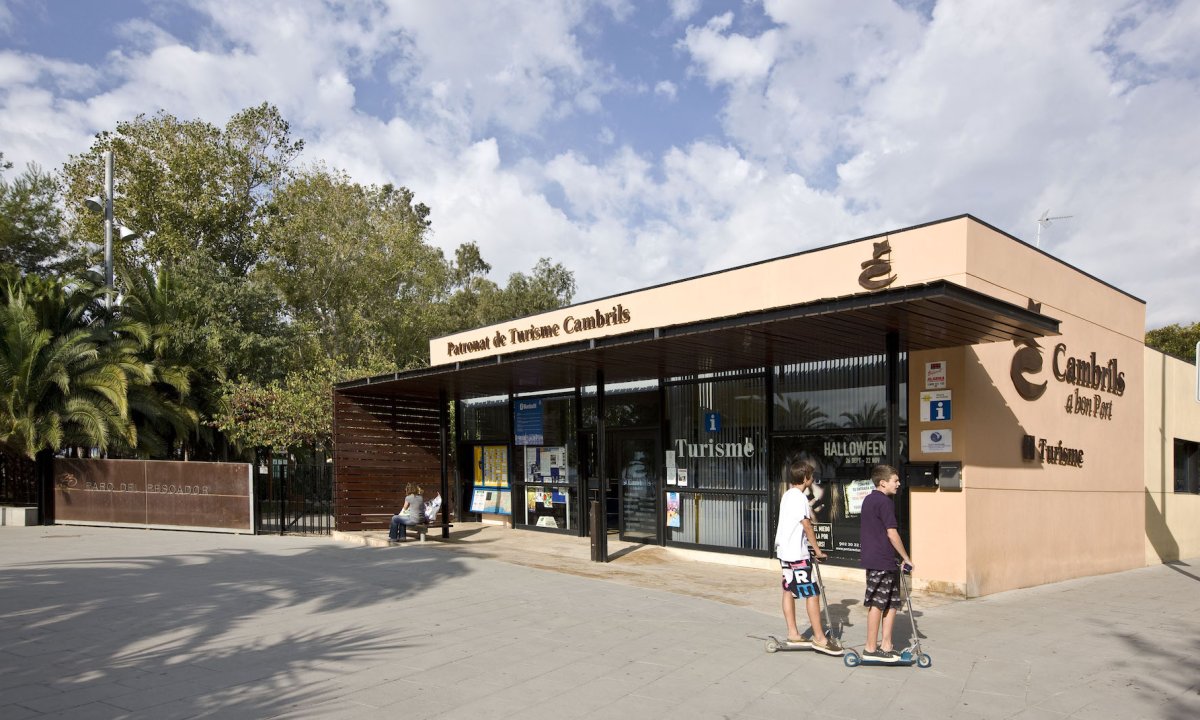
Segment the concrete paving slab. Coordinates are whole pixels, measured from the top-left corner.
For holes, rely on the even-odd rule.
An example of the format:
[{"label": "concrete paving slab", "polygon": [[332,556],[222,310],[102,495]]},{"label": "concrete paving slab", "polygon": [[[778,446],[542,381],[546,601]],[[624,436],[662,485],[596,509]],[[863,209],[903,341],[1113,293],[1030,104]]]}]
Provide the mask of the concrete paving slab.
[{"label": "concrete paving slab", "polygon": [[[840,660],[805,652],[766,654],[762,639],[782,631],[776,570],[763,564],[747,566],[707,563],[659,549],[613,543],[613,563],[588,563],[587,539],[466,525],[452,540],[375,547],[370,538],[261,537],[97,528],[3,528],[0,537],[0,717],[86,717],[360,717],[387,713],[413,717],[630,718],[775,718],[807,713],[826,717],[1118,717],[1193,720],[1200,712],[1194,659],[1200,651],[1200,564],[1195,561],[1061,583],[966,601],[920,593],[913,597],[934,668],[846,668]],[[860,583],[828,574],[827,598],[848,643],[861,646],[865,626]],[[897,624],[897,641],[913,634],[903,617]]]}]

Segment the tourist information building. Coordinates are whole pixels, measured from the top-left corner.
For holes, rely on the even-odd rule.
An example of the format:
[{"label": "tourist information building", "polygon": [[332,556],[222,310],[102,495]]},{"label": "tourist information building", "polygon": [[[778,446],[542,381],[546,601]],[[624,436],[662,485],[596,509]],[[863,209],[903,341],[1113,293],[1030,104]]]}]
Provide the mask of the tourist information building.
[{"label": "tourist information building", "polygon": [[1196,483],[1200,418],[1194,366],[1144,348],[1145,303],[967,214],[576,305],[431,340],[429,368],[343,383],[335,388],[335,472],[338,530],[382,529],[401,504],[408,481],[447,498],[456,515],[506,523],[518,531],[588,535],[592,524],[627,541],[769,559],[785,466],[797,458],[814,463],[819,480],[812,497],[819,537],[835,565],[858,565],[858,516],[873,464],[884,462],[902,469],[897,513],[922,585],[945,592],[973,596],[1200,555],[1200,497]]}]

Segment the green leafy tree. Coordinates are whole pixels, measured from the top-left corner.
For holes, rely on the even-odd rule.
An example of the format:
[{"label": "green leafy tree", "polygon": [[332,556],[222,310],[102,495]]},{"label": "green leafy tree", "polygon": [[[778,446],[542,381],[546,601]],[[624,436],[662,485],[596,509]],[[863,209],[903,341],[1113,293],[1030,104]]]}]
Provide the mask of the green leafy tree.
[{"label": "green leafy tree", "polygon": [[[6,265],[25,273],[43,274],[81,268],[82,258],[69,252],[69,245],[63,233],[63,216],[59,206],[58,184],[54,177],[34,164],[29,164],[24,172],[11,181],[0,176],[0,265]],[[13,167],[0,155],[0,173]]]},{"label": "green leafy tree", "polygon": [[450,272],[441,251],[426,244],[429,208],[414,201],[414,194],[406,188],[364,186],[353,182],[343,173],[317,168],[300,175],[278,193],[272,202],[263,271],[284,296],[288,313],[300,335],[312,341],[307,353],[312,362],[340,357],[359,358],[384,352],[399,367],[422,365],[426,350],[424,343],[434,325],[434,306],[444,296]]},{"label": "green leafy tree", "polygon": [[503,291],[501,305],[505,317],[496,317],[488,322],[497,322],[508,318],[525,316],[557,308],[569,304],[576,290],[574,275],[561,264],[553,263],[550,258],[543,257],[539,259],[529,276],[520,272],[511,274]]},{"label": "green leafy tree", "polygon": [[[164,112],[117,124],[116,131],[100,133],[87,153],[71,157],[61,173],[68,197],[100,194],[104,151],[115,152],[115,210],[121,223],[141,233],[141,239],[131,242],[114,239],[115,265],[135,268],[156,267],[171,272],[178,286],[174,299],[181,342],[193,351],[195,366],[224,368],[230,376],[263,379],[280,376],[287,370],[295,338],[282,319],[283,309],[277,289],[255,271],[263,258],[262,239],[267,207],[274,193],[288,181],[290,165],[304,145],[290,137],[290,128],[274,107],[265,104],[236,113],[222,129],[200,120],[182,121]],[[80,243],[99,243],[102,228],[93,215],[69,206],[66,220],[70,236]]]},{"label": "green leafy tree", "polygon": [[461,330],[493,324],[550,310],[569,304],[574,296],[576,285],[573,273],[560,264],[554,263],[548,258],[540,258],[530,275],[518,272],[510,275],[506,287],[501,287],[486,277],[492,266],[485,262],[475,243],[467,243],[457,248],[455,261],[451,269],[451,293],[444,305],[441,327],[435,335],[447,334]]},{"label": "green leafy tree", "polygon": [[1145,344],[1164,353],[1189,362],[1195,362],[1197,344],[1200,340],[1200,321],[1187,326],[1172,324],[1147,332],[1145,338]]},{"label": "green leafy tree", "polygon": [[343,174],[318,167],[299,175],[276,195],[271,207],[263,270],[286,299],[287,312],[300,336],[310,339],[305,356],[315,358],[388,356],[397,368],[414,368],[428,363],[428,338],[559,307],[569,302],[576,288],[573,273],[543,257],[529,275],[514,272],[503,289],[485,277],[491,269],[473,242],[458,247],[453,262],[447,262],[441,250],[429,245],[430,211],[407,188],[361,186]]},{"label": "green leafy tree", "polygon": [[260,448],[282,451],[300,448],[329,452],[332,447],[332,389],[336,382],[383,372],[392,365],[383,357],[347,366],[333,360],[325,360],[314,367],[290,373],[286,378],[263,384],[248,382],[233,382],[226,385],[221,410],[215,419],[215,425],[236,444],[245,449]]},{"label": "green leafy tree", "polygon": [[[303,142],[291,140],[289,125],[272,105],[264,104],[237,112],[222,129],[201,120],[182,121],[165,112],[118,123],[115,132],[101,132],[86,153],[72,156],[61,171],[69,197],[102,194],[104,151],[114,151],[115,212],[123,224],[140,232],[142,240],[131,244],[116,243],[113,250],[119,264],[137,266],[160,263],[174,266],[191,262],[200,255],[238,275],[245,275],[261,257],[259,229],[273,192],[287,181],[289,165],[303,148]],[[76,237],[96,240],[102,230],[92,214],[79,210],[67,216]]]}]

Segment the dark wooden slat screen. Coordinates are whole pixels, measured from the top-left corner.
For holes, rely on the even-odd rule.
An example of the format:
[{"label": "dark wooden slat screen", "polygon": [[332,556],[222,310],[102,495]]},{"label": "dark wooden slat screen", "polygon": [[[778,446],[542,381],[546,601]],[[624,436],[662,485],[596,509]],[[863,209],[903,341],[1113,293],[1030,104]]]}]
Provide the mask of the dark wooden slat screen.
[{"label": "dark wooden slat screen", "polygon": [[[340,531],[386,530],[391,517],[403,507],[406,484],[413,481],[421,486],[427,501],[440,492],[441,473],[439,409],[436,399],[350,394],[344,391],[334,391],[335,503],[336,529]],[[443,508],[453,508],[452,498],[443,498]]]}]

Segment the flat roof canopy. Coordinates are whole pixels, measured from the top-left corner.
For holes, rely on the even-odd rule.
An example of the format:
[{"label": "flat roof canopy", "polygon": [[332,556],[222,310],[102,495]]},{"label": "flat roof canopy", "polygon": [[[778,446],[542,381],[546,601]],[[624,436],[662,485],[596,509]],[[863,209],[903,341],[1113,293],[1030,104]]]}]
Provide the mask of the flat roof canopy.
[{"label": "flat roof canopy", "polygon": [[943,280],[929,283],[817,301],[793,306],[625,334],[470,361],[349,381],[335,386],[341,394],[435,398],[443,391],[452,400],[595,384],[598,369],[603,370],[606,383],[694,375],[885,353],[887,333],[898,332],[902,352],[1037,338],[1059,334],[1059,320]]}]

